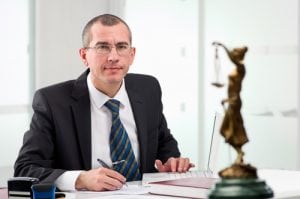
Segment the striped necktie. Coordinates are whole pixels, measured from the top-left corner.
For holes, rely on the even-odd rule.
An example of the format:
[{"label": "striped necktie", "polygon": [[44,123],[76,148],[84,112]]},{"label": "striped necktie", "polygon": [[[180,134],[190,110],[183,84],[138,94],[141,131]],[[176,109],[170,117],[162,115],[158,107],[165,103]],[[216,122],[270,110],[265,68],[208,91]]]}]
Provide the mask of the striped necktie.
[{"label": "striped necktie", "polygon": [[113,99],[109,99],[104,105],[111,111],[112,115],[112,123],[110,137],[110,150],[112,162],[116,162],[122,160],[126,161],[120,164],[113,165],[113,170],[117,171],[123,175],[129,181],[141,180],[141,176],[137,162],[127,133],[120,119],[119,114],[119,109],[120,101]]}]

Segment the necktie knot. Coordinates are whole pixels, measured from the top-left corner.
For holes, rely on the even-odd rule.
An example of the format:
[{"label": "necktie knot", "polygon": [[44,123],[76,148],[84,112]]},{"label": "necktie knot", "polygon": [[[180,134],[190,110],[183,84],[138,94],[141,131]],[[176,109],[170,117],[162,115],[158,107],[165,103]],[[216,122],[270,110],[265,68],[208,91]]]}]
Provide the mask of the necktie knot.
[{"label": "necktie knot", "polygon": [[111,111],[111,112],[115,114],[119,114],[119,109],[120,101],[113,99],[108,100],[104,105]]}]

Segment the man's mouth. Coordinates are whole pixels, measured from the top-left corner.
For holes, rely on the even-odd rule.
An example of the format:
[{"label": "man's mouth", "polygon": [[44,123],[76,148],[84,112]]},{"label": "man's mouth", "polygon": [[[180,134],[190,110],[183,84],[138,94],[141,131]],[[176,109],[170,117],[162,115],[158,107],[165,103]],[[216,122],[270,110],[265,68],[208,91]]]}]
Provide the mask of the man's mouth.
[{"label": "man's mouth", "polygon": [[116,72],[122,69],[122,67],[117,66],[114,66],[110,67],[105,67],[105,70],[111,72]]},{"label": "man's mouth", "polygon": [[120,70],[122,68],[118,67],[109,67],[111,68],[106,68],[106,70]]},{"label": "man's mouth", "polygon": [[106,66],[105,69],[109,70],[113,70],[122,69],[122,67],[118,66]]}]

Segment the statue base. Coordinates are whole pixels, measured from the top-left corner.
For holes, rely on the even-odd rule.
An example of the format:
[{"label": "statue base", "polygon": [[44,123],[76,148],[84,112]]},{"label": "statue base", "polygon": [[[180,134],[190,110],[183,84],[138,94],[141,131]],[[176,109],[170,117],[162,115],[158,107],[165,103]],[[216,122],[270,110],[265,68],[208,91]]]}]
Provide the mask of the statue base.
[{"label": "statue base", "polygon": [[221,177],[221,181],[216,183],[214,189],[210,192],[209,197],[211,199],[256,199],[269,198],[274,196],[273,192],[271,188],[265,183],[265,181],[258,178],[256,168],[248,164],[242,164],[244,163],[239,164],[235,163],[229,167],[224,169],[219,172],[219,176]]},{"label": "statue base", "polygon": [[251,165],[250,164],[238,163],[234,163],[229,167],[224,169],[219,172],[219,176],[222,178],[229,179],[237,179],[254,178],[258,178],[257,173],[257,169]]},{"label": "statue base", "polygon": [[273,192],[272,190],[263,180],[255,178],[249,178],[247,179],[223,179],[219,182],[217,182],[214,188],[210,193],[209,195],[209,199],[258,199],[269,198],[273,197]]}]

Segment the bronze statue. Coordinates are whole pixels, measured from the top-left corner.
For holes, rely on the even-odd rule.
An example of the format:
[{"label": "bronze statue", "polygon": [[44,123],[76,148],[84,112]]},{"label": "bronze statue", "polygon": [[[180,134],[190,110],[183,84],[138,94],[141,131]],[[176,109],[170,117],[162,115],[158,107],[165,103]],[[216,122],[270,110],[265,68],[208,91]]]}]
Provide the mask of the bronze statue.
[{"label": "bronze statue", "polygon": [[[236,67],[234,69],[228,76],[229,81],[228,90],[228,98],[221,101],[225,111],[225,115],[220,130],[220,132],[228,143],[237,151],[237,157],[235,161],[231,166],[220,171],[219,174],[221,181],[217,182],[214,188],[209,195],[209,199],[230,199],[228,198],[236,199],[240,198],[247,199],[254,199],[270,198],[274,195],[272,190],[265,182],[265,181],[258,178],[256,168],[250,165],[244,163],[244,153],[242,150],[243,145],[249,141],[245,130],[241,113],[242,102],[240,96],[242,86],[242,82],[246,73],[245,67],[243,60],[247,51],[247,47],[235,48],[230,50],[222,44],[218,42],[213,43],[217,48],[220,46],[224,48],[230,59]],[[213,83],[214,86],[221,87],[224,85],[219,82],[217,77],[217,81]]]},{"label": "bronze statue", "polygon": [[[247,47],[235,48],[233,50],[229,50],[226,46],[218,42],[214,42],[213,45],[220,46],[224,48],[230,59],[236,67],[229,75],[228,98],[223,100],[221,102],[225,110],[225,115],[221,127],[220,132],[224,137],[226,142],[230,144],[237,152],[237,157],[233,165],[229,168],[223,170],[219,173],[221,177],[231,178],[250,177],[255,177],[257,176],[255,168],[249,165],[244,164],[242,146],[249,141],[243,123],[243,119],[240,110],[241,110],[242,102],[240,97],[240,93],[242,86],[242,82],[246,72],[245,67],[243,61],[245,54],[247,51]],[[227,102],[227,108],[225,105]]]}]

